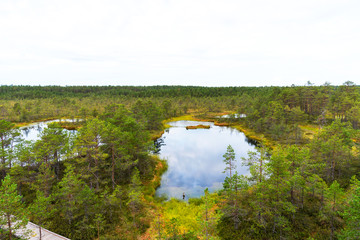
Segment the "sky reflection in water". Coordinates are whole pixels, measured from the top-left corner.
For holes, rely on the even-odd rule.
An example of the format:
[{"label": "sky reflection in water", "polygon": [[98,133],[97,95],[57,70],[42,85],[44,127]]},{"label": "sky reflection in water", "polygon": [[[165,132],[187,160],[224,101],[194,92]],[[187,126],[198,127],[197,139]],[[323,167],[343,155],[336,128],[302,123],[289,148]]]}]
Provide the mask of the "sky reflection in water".
[{"label": "sky reflection in water", "polygon": [[[186,198],[202,196],[205,188],[209,188],[210,192],[222,188],[222,183],[226,176],[223,172],[225,165],[223,162],[223,156],[226,151],[229,144],[234,148],[237,162],[237,170],[239,174],[246,174],[249,170],[241,165],[241,157],[246,157],[249,150],[254,150],[254,146],[248,143],[243,133],[231,128],[214,126],[214,123],[209,123],[189,121],[178,121],[169,124],[173,127],[163,134],[162,139],[164,141],[159,153],[161,158],[167,159],[169,167],[167,172],[163,174],[161,184],[157,191],[157,195],[161,195],[165,194],[169,197],[182,198],[182,193],[185,192]],[[185,126],[195,125],[202,124],[211,125],[211,129],[206,129],[186,130]]]},{"label": "sky reflection in water", "polygon": [[[51,121],[38,122],[32,123],[20,128],[21,138],[23,138],[25,140],[31,141],[35,141],[40,139],[40,137],[39,137],[44,128],[47,128],[49,123],[55,122],[59,122],[59,120],[49,120]],[[69,132],[71,134],[75,134],[76,130],[70,130],[64,129],[65,132]],[[74,120],[70,120],[64,119],[61,121],[72,121]]]}]

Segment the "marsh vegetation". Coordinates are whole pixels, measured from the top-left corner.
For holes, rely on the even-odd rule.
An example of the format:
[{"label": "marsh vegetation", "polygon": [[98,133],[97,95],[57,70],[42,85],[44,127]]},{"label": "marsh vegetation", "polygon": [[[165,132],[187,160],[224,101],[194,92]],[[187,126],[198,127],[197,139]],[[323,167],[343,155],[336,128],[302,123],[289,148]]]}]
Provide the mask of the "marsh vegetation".
[{"label": "marsh vegetation", "polygon": [[[347,239],[359,239],[359,173],[360,167],[359,154],[360,88],[349,81],[341,86],[333,86],[251,87],[214,88],[169,86],[138,87],[60,87],[0,86],[0,135],[1,145],[0,162],[0,196],[14,196],[5,201],[0,197],[0,224],[4,225],[14,220],[5,218],[9,213],[17,219],[30,220],[71,239],[107,239]],[[151,152],[156,150],[150,136],[161,136],[162,130],[165,146],[161,147],[160,154],[165,153],[173,138],[176,147],[183,147],[182,155],[177,157],[179,170],[186,169],[190,163],[183,157],[195,153],[205,157],[196,164],[200,172],[189,174],[201,176],[201,183],[193,179],[184,181],[193,183],[198,189],[197,198],[173,199],[166,201],[156,191],[167,185],[159,179],[162,174],[164,182],[173,172],[173,160],[168,160],[168,171],[163,175],[167,165]],[[81,119],[71,134],[60,124],[55,122],[43,127],[37,139],[23,140],[16,125],[37,121],[53,120],[58,118]],[[209,129],[166,128],[175,120],[199,120],[212,122],[191,125],[210,125]],[[221,147],[221,153],[212,154],[209,150],[201,151],[199,145],[220,147],[219,143],[209,143],[208,139],[218,139],[226,145]],[[183,143],[175,142],[182,131],[193,135]],[[221,138],[226,130],[237,139],[233,142]],[[209,134],[218,129],[220,134],[197,139],[197,134]],[[202,183],[205,178],[216,182],[216,188]],[[239,134],[244,142],[241,147],[245,154],[238,150]],[[215,166],[216,176],[211,174],[210,166]],[[258,147],[254,148],[247,143],[256,143]],[[196,147],[192,151],[186,143]],[[177,177],[186,177],[185,172]],[[192,145],[190,139],[196,139]]]}]

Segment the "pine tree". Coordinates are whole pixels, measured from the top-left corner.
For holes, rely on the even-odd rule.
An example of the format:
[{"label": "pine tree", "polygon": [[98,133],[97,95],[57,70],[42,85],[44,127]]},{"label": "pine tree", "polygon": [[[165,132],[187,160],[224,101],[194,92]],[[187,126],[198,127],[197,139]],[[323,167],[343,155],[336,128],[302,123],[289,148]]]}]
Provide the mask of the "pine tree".
[{"label": "pine tree", "polygon": [[326,191],[325,194],[325,205],[321,212],[321,216],[328,222],[330,223],[330,240],[335,239],[335,233],[339,220],[340,222],[340,217],[339,213],[341,210],[344,199],[344,192],[337,181],[335,180]]},{"label": "pine tree", "polygon": [[79,239],[91,239],[97,234],[93,226],[92,221],[97,211],[93,208],[98,208],[98,201],[93,190],[88,187],[81,179],[79,174],[76,173],[74,167],[69,165],[66,170],[64,176],[58,185],[54,195],[56,203],[56,207],[58,216],[57,221],[61,221],[61,225],[56,225],[56,231],[70,238]]},{"label": "pine tree", "polygon": [[256,148],[257,152],[249,151],[248,154],[248,158],[242,158],[242,165],[247,167],[248,165],[251,176],[250,175],[250,180],[256,182],[254,183],[259,183],[263,182],[266,176],[267,169],[269,158],[268,154],[267,153],[267,149],[263,146]]},{"label": "pine tree", "polygon": [[291,164],[286,157],[288,152],[279,146],[272,152],[272,155],[268,164],[268,171],[267,175],[270,176],[266,183],[264,190],[267,197],[265,198],[269,201],[267,205],[267,218],[270,219],[270,223],[272,226],[273,235],[274,234],[278,235],[280,239],[287,236],[289,232],[289,222],[286,216],[290,215],[295,212],[295,208],[289,200],[288,194],[291,188],[290,177],[290,173],[289,168]]},{"label": "pine tree", "polygon": [[142,184],[140,180],[139,169],[135,168],[131,179],[130,188],[131,188],[128,196],[129,198],[127,205],[129,208],[131,212],[133,219],[133,223],[135,226],[135,219],[138,213],[139,213],[143,206],[142,199],[143,195],[142,190]]},{"label": "pine tree", "polygon": [[98,240],[100,239],[100,234],[101,232],[104,228],[103,224],[105,223],[105,220],[103,215],[101,214],[96,214],[95,217],[94,221],[96,226],[97,232],[97,234]]},{"label": "pine tree", "polygon": [[97,119],[93,119],[88,121],[87,121],[85,126],[80,129],[75,142],[75,152],[77,152],[79,156],[77,160],[79,166],[82,170],[82,179],[84,179],[91,188],[97,190],[95,191],[100,191],[100,187],[103,183],[103,177],[101,173],[102,171],[106,171],[108,163],[104,160],[107,156],[102,149],[101,146],[103,143],[102,137],[105,126],[104,121]]},{"label": "pine tree", "polygon": [[8,169],[12,168],[12,163],[14,147],[14,142],[19,140],[20,133],[19,133],[18,129],[14,128],[14,124],[5,120],[0,120],[0,180],[4,178]]},{"label": "pine tree", "polygon": [[229,145],[226,152],[223,156],[224,160],[223,161],[226,165],[225,170],[224,168],[224,173],[228,171],[229,171],[229,176],[231,179],[232,175],[232,170],[233,172],[236,167],[235,162],[235,154],[234,150],[231,145]]},{"label": "pine tree", "polygon": [[266,203],[267,197],[265,193],[266,187],[265,179],[268,172],[268,167],[269,157],[267,151],[265,147],[258,147],[256,152],[248,151],[248,158],[242,158],[243,164],[244,165],[249,167],[250,174],[249,180],[254,183],[253,191],[253,195],[254,199],[251,203],[253,210],[254,218],[254,228],[258,228],[263,232],[267,223],[264,215],[266,208]]},{"label": "pine tree", "polygon": [[352,140],[354,132],[349,123],[343,123],[337,120],[329,126],[320,131],[318,135],[314,138],[310,144],[311,156],[313,163],[319,166],[324,163],[326,164],[319,169],[321,174],[328,184],[332,183],[336,179],[340,177],[348,171],[352,158],[351,151],[354,144]]},{"label": "pine tree", "polygon": [[348,205],[345,205],[345,209],[342,215],[345,221],[345,227],[341,232],[339,235],[339,238],[344,240],[351,239],[360,239],[360,181],[353,177],[352,180],[352,184],[350,188],[351,189],[351,193],[348,199]]},{"label": "pine tree", "polygon": [[22,228],[26,226],[28,222],[27,211],[22,201],[22,196],[17,194],[17,184],[13,183],[11,178],[8,174],[1,183],[0,190],[0,226],[6,226],[6,230],[8,231],[9,240],[11,240],[13,236],[15,230]]},{"label": "pine tree", "polygon": [[39,226],[39,239],[41,240],[42,238],[42,229],[45,225],[46,224],[46,220],[50,218],[52,216],[53,212],[51,208],[51,197],[46,197],[44,193],[40,191],[37,191],[35,200],[29,207],[33,221]]}]

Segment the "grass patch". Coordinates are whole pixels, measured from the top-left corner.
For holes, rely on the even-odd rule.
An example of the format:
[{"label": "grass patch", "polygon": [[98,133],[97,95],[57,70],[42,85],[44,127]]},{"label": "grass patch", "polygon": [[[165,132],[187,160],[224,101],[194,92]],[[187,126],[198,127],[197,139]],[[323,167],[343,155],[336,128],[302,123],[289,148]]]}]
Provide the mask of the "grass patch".
[{"label": "grass patch", "polygon": [[168,128],[172,127],[167,123],[177,121],[183,121],[185,120],[190,121],[194,121],[199,120],[195,118],[193,114],[192,116],[191,114],[189,115],[185,115],[177,117],[172,117],[174,118],[167,119],[163,121],[164,128]]},{"label": "grass patch", "polygon": [[151,131],[150,134],[150,139],[153,141],[157,140],[159,138],[164,134],[164,130],[160,130],[162,131]]},{"label": "grass patch", "polygon": [[[180,121],[199,121],[199,119],[195,118],[194,115],[190,114],[186,115],[180,116],[179,117],[175,117],[162,121],[163,127],[165,129],[172,127],[167,123],[171,122]],[[154,136],[158,136],[159,134],[160,133],[155,134],[154,132]],[[163,134],[163,130],[162,132],[158,138]],[[156,137],[155,139],[157,139]]]},{"label": "grass patch", "polygon": [[309,140],[313,139],[314,136],[318,133],[320,129],[319,130],[319,126],[315,125],[299,125],[300,128],[303,132],[303,136],[305,139],[309,139]]},{"label": "grass patch", "polygon": [[276,147],[276,142],[269,139],[263,134],[257,133],[244,126],[240,124],[232,125],[232,127],[244,133],[246,137],[258,141],[256,142],[260,142],[264,145],[270,148],[274,148],[275,145]]},{"label": "grass patch", "polygon": [[215,122],[214,125],[217,126],[226,126],[226,127],[230,126],[230,124],[225,122]]},{"label": "grass patch", "polygon": [[186,126],[186,128],[187,130],[192,129],[210,129],[210,126],[208,125],[198,125],[194,126]]},{"label": "grass patch", "polygon": [[154,178],[149,181],[144,183],[145,187],[145,195],[150,195],[152,198],[155,194],[156,189],[160,186],[161,181],[161,177],[163,173],[167,171],[168,167],[167,161],[163,159],[160,159],[159,156],[155,155],[150,156],[153,158],[156,163],[156,166],[154,170]]},{"label": "grass patch", "polygon": [[83,126],[84,122],[59,122],[60,126],[65,129],[70,130],[76,130]]},{"label": "grass patch", "polygon": [[43,122],[54,120],[59,119],[60,118],[46,118],[44,119],[35,120],[28,122],[23,122],[17,123],[16,122],[15,127],[24,127],[34,123]]}]

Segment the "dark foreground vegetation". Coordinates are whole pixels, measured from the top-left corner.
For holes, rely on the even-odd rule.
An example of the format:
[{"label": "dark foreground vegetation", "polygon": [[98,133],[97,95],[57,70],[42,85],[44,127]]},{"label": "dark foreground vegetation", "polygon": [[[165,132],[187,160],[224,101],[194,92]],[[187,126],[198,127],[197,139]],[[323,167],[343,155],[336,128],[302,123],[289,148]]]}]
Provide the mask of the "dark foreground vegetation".
[{"label": "dark foreground vegetation", "polygon": [[[360,239],[360,186],[359,177],[360,163],[359,154],[360,88],[349,82],[341,86],[324,85],[320,86],[264,87],[240,87],[218,88],[167,86],[141,87],[60,87],[0,86],[0,93],[0,197],[0,225],[8,227],[0,233],[0,239],[11,239],[13,230],[30,220],[41,226],[72,239],[272,239]],[[224,112],[231,113],[229,118],[216,119],[219,125],[229,125],[240,129],[260,141],[257,152],[250,152],[247,158],[237,161],[230,145],[224,155],[224,169],[228,174],[221,191],[211,194],[204,188],[204,196],[198,199],[190,199],[188,203],[174,199],[165,202],[153,195],[159,183],[159,178],[166,164],[150,154],[153,147],[150,136],[162,132],[164,119],[191,114],[193,118],[210,120]],[[74,128],[78,129],[76,135],[69,135],[59,123],[50,124],[42,133],[39,140],[32,142],[21,141],[15,124],[59,117],[82,120]],[[240,176],[234,172],[235,163],[249,166],[250,176]],[[232,113],[247,114],[245,118],[238,118]]]}]

